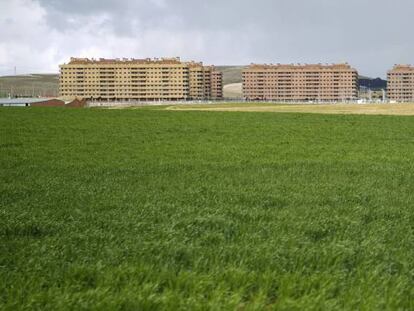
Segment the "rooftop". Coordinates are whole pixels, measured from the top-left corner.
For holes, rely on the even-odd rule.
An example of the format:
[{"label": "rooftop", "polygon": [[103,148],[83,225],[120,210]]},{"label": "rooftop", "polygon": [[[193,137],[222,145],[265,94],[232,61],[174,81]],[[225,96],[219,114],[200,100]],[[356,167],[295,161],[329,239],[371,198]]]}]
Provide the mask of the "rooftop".
[{"label": "rooftop", "polygon": [[295,70],[301,69],[306,70],[331,70],[333,69],[338,70],[342,69],[343,70],[356,70],[349,65],[348,63],[332,64],[320,64],[322,63],[316,64],[283,64],[277,63],[279,64],[251,64],[247,69],[247,70],[252,69],[272,69]]},{"label": "rooftop", "polygon": [[127,58],[119,58],[111,59],[101,58],[97,59],[91,58],[76,58],[72,57],[68,64],[75,65],[80,64],[78,65],[93,64],[170,64],[179,65],[177,64],[198,65],[202,65],[202,63],[193,61],[189,62],[182,62],[179,57],[169,58],[147,58],[143,59]]},{"label": "rooftop", "polygon": [[396,64],[391,71],[414,71],[414,66],[413,66],[409,64]]}]

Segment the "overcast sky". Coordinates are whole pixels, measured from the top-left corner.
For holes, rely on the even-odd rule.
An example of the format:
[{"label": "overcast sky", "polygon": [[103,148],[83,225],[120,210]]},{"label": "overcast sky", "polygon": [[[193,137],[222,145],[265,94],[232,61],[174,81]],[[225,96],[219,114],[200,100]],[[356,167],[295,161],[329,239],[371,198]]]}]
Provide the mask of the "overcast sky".
[{"label": "overcast sky", "polygon": [[58,72],[58,64],[68,61],[70,57],[133,57],[137,58],[181,56],[183,60],[198,60],[207,64],[230,65],[271,62],[276,63],[307,63],[348,62],[359,70],[360,74],[376,77],[385,77],[386,71],[396,63],[414,63],[414,46],[412,20],[414,13],[414,0],[408,0],[106,0],[0,0],[0,75],[12,74],[16,65],[18,74],[38,72]]}]

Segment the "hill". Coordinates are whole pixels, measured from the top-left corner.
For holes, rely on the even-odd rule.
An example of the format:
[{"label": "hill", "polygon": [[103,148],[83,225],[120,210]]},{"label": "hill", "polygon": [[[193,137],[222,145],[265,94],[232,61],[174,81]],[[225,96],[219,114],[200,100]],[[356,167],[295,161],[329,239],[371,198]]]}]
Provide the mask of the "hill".
[{"label": "hill", "polygon": [[12,96],[25,97],[50,97],[58,95],[58,84],[59,74],[30,74],[28,75],[6,76],[0,76],[0,97]]},{"label": "hill", "polygon": [[386,89],[387,87],[387,81],[380,78],[371,78],[363,76],[360,76],[359,79],[359,86],[362,87],[373,90],[379,90]]},{"label": "hill", "polygon": [[217,69],[223,73],[223,85],[238,83],[242,83],[242,70],[247,67],[245,66],[217,66]]}]

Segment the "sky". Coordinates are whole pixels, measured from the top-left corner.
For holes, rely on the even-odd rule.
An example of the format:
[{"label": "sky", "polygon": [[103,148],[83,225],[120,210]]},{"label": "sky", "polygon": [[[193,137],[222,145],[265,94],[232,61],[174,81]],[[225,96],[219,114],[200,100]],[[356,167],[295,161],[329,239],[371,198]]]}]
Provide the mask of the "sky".
[{"label": "sky", "polygon": [[328,63],[347,62],[357,69],[361,75],[385,78],[387,70],[397,63],[414,64],[414,44],[411,21],[414,11],[414,1],[410,0],[169,0],[0,0],[0,75],[14,74],[15,66],[17,74],[59,72],[59,64],[68,62],[71,57],[115,58],[180,57],[184,60],[202,61],[206,64],[225,65],[247,65],[251,63]]}]

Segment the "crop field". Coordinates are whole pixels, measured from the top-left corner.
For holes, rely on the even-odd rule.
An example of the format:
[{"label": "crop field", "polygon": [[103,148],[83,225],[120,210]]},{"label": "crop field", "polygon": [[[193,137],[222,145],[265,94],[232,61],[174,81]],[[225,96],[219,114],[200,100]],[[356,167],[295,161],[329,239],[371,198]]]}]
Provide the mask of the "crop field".
[{"label": "crop field", "polygon": [[278,104],[272,103],[225,103],[219,104],[174,105],[163,107],[168,110],[207,111],[223,111],[236,112],[240,111],[249,112],[253,112],[304,113],[331,114],[349,114],[384,115],[407,115],[414,116],[414,103],[400,103],[392,104],[388,103],[370,104],[353,104],[348,103],[324,104],[287,104],[282,103]]},{"label": "crop field", "polygon": [[7,310],[359,310],[414,310],[414,118],[409,116],[330,115],[289,113],[185,111],[146,108],[136,109],[117,109],[0,108],[0,310]]}]

